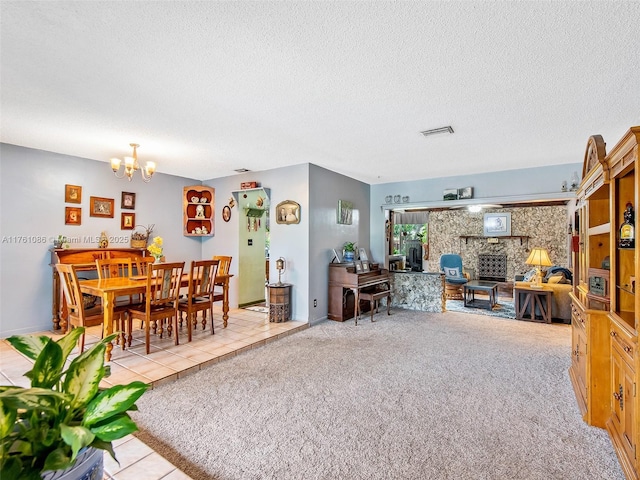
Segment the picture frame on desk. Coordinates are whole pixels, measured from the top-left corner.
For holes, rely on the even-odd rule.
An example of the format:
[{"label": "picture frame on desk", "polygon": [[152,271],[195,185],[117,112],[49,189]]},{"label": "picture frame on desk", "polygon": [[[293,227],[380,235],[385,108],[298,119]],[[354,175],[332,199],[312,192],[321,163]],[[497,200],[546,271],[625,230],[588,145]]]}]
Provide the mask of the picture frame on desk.
[{"label": "picture frame on desk", "polygon": [[363,271],[363,266],[362,261],[358,260],[356,260],[354,261],[355,269],[356,273],[362,273]]},{"label": "picture frame on desk", "polygon": [[370,270],[370,265],[369,261],[361,261],[362,267],[362,272],[369,272]]},{"label": "picture frame on desk", "polygon": [[341,259],[336,249],[332,249],[332,258],[330,263],[342,263]]}]

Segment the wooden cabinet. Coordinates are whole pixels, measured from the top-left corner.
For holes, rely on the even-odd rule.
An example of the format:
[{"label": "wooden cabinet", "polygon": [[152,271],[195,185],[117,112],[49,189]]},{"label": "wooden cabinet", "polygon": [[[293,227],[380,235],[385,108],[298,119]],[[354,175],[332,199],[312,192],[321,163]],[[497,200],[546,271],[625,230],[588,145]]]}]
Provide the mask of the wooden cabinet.
[{"label": "wooden cabinet", "polygon": [[640,127],[633,127],[607,155],[607,163],[610,179],[611,223],[611,278],[610,295],[611,299],[609,312],[611,347],[611,369],[610,390],[611,414],[606,426],[626,477],[637,479],[640,466],[636,452],[639,436],[638,398],[636,392],[640,371],[638,353],[638,337],[640,306],[640,298],[635,290],[635,276],[640,270],[640,260],[635,248],[620,248],[619,243],[619,230],[624,221],[624,211],[629,203],[634,207],[633,224],[637,223],[636,209],[639,201],[640,191],[638,181],[640,177],[638,147],[640,140]]},{"label": "wooden cabinet", "polygon": [[640,299],[635,290],[635,276],[640,270],[640,259],[634,247],[620,248],[618,231],[625,220],[624,213],[629,203],[634,207],[633,224],[637,221],[635,211],[640,200],[638,146],[640,138],[640,127],[632,127],[607,155],[604,142],[599,136],[589,138],[583,171],[583,180],[579,190],[576,217],[579,235],[579,244],[575,256],[576,279],[572,293],[572,359],[569,373],[584,420],[589,424],[607,429],[625,475],[629,479],[637,479],[640,466],[636,451],[639,439],[640,421],[637,388],[640,372],[640,361],[638,353],[638,331],[640,324]]},{"label": "wooden cabinet", "polygon": [[183,188],[183,235],[200,237],[205,236],[212,236],[214,232],[215,194],[215,189],[207,186],[188,186]]}]

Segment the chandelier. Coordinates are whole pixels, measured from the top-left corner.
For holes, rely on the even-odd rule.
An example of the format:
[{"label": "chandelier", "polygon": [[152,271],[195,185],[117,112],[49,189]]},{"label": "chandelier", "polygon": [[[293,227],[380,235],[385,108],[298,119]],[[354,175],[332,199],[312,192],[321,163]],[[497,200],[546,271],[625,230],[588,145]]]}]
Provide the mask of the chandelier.
[{"label": "chandelier", "polygon": [[139,165],[137,155],[137,149],[140,144],[131,143],[130,145],[133,149],[132,157],[124,157],[124,168],[121,174],[117,174],[119,173],[122,160],[118,158],[111,158],[111,167],[116,177],[121,178],[127,177],[130,182],[133,176],[136,171],[140,170],[142,178],[144,182],[149,182],[156,169],[156,165],[155,162],[148,161],[143,169]]}]

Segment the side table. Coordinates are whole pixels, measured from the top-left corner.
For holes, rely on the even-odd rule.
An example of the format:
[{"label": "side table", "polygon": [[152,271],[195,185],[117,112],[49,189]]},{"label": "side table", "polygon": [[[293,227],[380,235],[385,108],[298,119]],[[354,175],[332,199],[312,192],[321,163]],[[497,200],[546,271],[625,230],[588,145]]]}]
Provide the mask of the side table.
[{"label": "side table", "polygon": [[541,288],[535,288],[520,286],[514,288],[515,303],[516,319],[523,320],[527,320],[524,315],[527,315],[527,308],[529,308],[529,320],[534,321],[538,321],[536,317],[536,307],[537,307],[543,322],[552,323],[551,314],[551,297],[553,292],[549,289]]},{"label": "side table", "polygon": [[269,321],[278,323],[290,320],[291,316],[291,310],[290,306],[291,302],[291,284],[268,284],[269,296]]}]

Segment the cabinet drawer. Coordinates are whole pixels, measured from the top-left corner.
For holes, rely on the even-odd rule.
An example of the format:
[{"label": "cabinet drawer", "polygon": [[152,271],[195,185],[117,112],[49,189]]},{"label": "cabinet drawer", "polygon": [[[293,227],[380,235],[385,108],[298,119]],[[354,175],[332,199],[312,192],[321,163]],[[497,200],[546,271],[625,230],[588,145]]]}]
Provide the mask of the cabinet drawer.
[{"label": "cabinet drawer", "polygon": [[610,330],[610,334],[612,341],[612,347],[617,347],[621,353],[624,360],[633,366],[634,355],[635,357],[636,344],[634,340],[624,331],[612,322]]},{"label": "cabinet drawer", "polygon": [[571,310],[572,322],[575,328],[578,328],[584,331],[586,330],[586,316],[585,312],[574,303],[571,304]]}]

